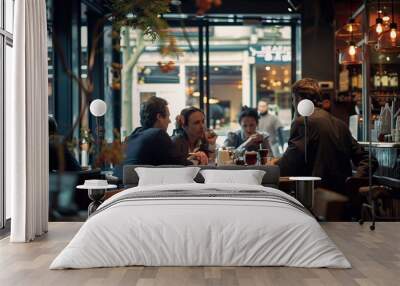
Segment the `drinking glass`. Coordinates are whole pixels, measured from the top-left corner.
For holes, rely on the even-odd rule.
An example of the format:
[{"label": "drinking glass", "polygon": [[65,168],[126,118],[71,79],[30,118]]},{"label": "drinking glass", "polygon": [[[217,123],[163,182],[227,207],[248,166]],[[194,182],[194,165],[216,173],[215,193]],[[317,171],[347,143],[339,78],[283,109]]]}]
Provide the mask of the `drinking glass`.
[{"label": "drinking glass", "polygon": [[246,151],[245,154],[245,163],[248,165],[255,165],[257,162],[257,152],[255,151]]},{"label": "drinking glass", "polygon": [[260,165],[265,165],[267,162],[268,153],[268,149],[259,149],[258,153],[259,155],[259,159]]}]

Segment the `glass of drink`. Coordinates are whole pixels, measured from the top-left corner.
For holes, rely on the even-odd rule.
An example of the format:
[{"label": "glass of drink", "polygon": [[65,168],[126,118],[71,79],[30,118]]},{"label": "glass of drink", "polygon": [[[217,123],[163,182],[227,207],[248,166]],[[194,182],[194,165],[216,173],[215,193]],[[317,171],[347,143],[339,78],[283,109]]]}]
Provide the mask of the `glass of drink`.
[{"label": "glass of drink", "polygon": [[235,159],[235,164],[238,165],[245,165],[245,162],[243,157],[242,156]]},{"label": "glass of drink", "polygon": [[248,165],[255,165],[257,162],[257,152],[255,151],[246,151],[244,155],[245,159],[245,163]]},{"label": "glass of drink", "polygon": [[265,165],[267,162],[268,153],[268,149],[259,149],[258,153],[259,155],[260,165]]}]

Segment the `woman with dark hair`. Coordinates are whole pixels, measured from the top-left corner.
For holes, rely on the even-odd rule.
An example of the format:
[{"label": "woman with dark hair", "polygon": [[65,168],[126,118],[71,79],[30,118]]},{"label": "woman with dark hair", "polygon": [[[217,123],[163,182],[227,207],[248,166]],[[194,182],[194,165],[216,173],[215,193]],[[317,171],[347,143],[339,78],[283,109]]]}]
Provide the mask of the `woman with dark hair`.
[{"label": "woman with dark hair", "polygon": [[256,109],[244,106],[239,114],[238,119],[241,129],[235,132],[230,132],[227,134],[227,138],[224,143],[224,146],[229,147],[235,147],[235,154],[242,155],[246,151],[256,151],[260,149],[260,143],[263,149],[268,149],[270,153],[271,150],[268,137],[268,133],[264,132],[257,132],[257,129],[259,117],[258,113]]},{"label": "woman with dark hair", "polygon": [[176,119],[176,128],[174,131],[174,135],[172,139],[180,153],[185,157],[194,162],[204,165],[215,159],[215,146],[217,135],[213,132],[207,131],[205,127],[205,117],[203,111],[195,107],[189,107],[182,110],[180,114]]}]

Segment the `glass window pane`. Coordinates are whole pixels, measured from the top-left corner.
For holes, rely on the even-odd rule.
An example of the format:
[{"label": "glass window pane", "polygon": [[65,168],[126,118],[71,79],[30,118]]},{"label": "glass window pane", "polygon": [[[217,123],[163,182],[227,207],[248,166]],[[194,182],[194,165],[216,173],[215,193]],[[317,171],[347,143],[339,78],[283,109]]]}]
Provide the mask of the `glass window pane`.
[{"label": "glass window pane", "polygon": [[[12,86],[9,84],[12,82],[11,79],[13,62],[12,61],[12,49],[10,46],[6,45],[5,60],[6,65],[5,68],[5,97],[7,97],[11,96],[12,88],[11,90]],[[10,188],[6,188],[6,195],[5,193],[6,201],[6,219],[10,218],[11,216],[11,192]]]},{"label": "glass window pane", "polygon": [[3,18],[2,20],[3,16],[3,11],[2,10],[3,8],[1,4],[2,3],[1,0],[0,1],[0,29],[4,28],[2,26],[2,24],[3,20],[2,22]]},{"label": "glass window pane", "polygon": [[[0,67],[1,65],[0,74],[0,118],[4,118],[4,114],[5,110],[3,105],[4,103],[3,84],[4,80],[3,69],[3,62],[2,52],[4,48],[4,37],[0,34]],[[6,164],[1,164],[0,167],[0,228],[4,228],[4,210],[5,206],[4,201],[4,176],[5,178],[4,172],[4,168],[2,167]],[[5,125],[3,119],[0,122],[0,162],[4,162],[4,133]]]},{"label": "glass window pane", "polygon": [[11,33],[13,33],[13,29],[14,11],[14,0],[5,0],[5,30]]},{"label": "glass window pane", "polygon": [[[122,138],[129,135],[136,127],[140,126],[139,109],[140,103],[146,100],[153,95],[166,99],[169,103],[170,118],[172,122],[169,126],[168,133],[171,135],[175,126],[174,122],[176,117],[185,106],[189,105],[198,105],[199,99],[189,95],[198,90],[194,83],[198,81],[197,68],[193,70],[194,74],[186,69],[190,66],[196,66],[198,62],[198,42],[197,44],[198,31],[198,27],[186,27],[186,38],[185,38],[181,27],[173,27],[168,31],[175,36],[177,46],[183,51],[180,57],[168,57],[161,56],[159,52],[160,42],[153,42],[145,37],[142,31],[124,28],[121,32],[122,61],[124,68],[121,72],[121,104],[122,108],[121,121],[121,134]],[[189,73],[194,80],[192,86],[185,86],[186,77]],[[187,38],[190,39],[193,52],[189,46]],[[191,93],[187,90],[191,87]]]}]

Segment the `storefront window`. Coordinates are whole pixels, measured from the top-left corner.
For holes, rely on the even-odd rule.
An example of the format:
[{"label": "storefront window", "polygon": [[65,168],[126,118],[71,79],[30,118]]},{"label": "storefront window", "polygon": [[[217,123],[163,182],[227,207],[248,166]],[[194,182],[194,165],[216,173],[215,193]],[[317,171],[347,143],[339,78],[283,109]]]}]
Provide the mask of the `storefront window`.
[{"label": "storefront window", "polygon": [[[256,107],[259,99],[266,98],[270,104],[271,111],[277,115],[285,127],[289,129],[291,118],[291,106],[290,87],[292,83],[292,52],[291,26],[273,26],[250,25],[232,26],[209,26],[209,42],[210,78],[203,77],[205,85],[209,80],[210,88],[210,95],[204,94],[204,104],[209,96],[210,112],[210,127],[216,130],[221,137],[228,132],[239,128],[237,118],[242,106]],[[182,28],[171,28],[171,33],[177,38],[177,45],[181,51],[179,57],[173,58],[160,56],[158,43],[153,43],[144,39],[141,32],[125,29],[121,35],[121,45],[123,52],[123,65],[130,65],[126,70],[132,69],[132,74],[126,73],[122,75],[122,132],[126,137],[135,127],[139,126],[139,118],[140,94],[153,94],[164,98],[170,103],[171,121],[186,106],[200,106],[198,36],[198,27],[186,27],[184,38]],[[169,130],[171,134],[175,124],[171,124]]]},{"label": "storefront window", "polygon": [[14,0],[5,0],[5,16],[6,14],[5,21],[5,30],[10,33],[13,33],[13,29],[14,11]]},{"label": "storefront window", "polygon": [[[11,78],[13,67],[13,36],[14,4],[14,0],[0,0],[0,118],[7,118],[7,112],[5,108],[6,99],[10,97],[12,93],[12,78]],[[0,166],[0,229],[5,227],[6,220],[10,219],[11,215],[11,192],[10,188],[5,188],[5,171],[3,162],[5,160],[4,155],[6,154],[5,145],[5,120],[0,120],[0,162],[2,162]]]}]

